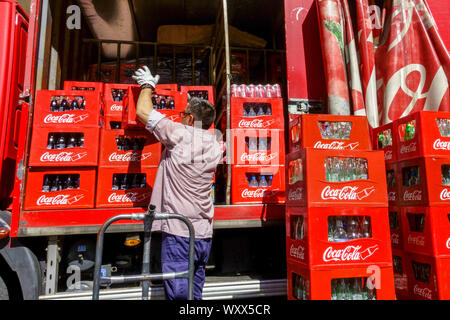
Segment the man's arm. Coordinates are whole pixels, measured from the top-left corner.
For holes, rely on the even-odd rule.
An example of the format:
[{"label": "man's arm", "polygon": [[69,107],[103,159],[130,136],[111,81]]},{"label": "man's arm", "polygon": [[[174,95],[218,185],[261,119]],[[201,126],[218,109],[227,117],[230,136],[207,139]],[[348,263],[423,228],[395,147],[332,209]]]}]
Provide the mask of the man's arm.
[{"label": "man's arm", "polygon": [[143,88],[139,96],[136,109],[136,116],[139,121],[144,124],[147,124],[150,115],[154,109],[153,107],[152,98],[152,92],[153,92],[151,88]]}]

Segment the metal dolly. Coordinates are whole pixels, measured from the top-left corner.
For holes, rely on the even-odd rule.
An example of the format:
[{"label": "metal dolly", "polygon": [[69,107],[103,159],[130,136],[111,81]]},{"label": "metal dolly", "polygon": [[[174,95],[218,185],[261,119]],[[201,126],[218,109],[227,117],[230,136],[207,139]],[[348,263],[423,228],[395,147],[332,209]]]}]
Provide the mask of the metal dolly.
[{"label": "metal dolly", "polygon": [[[148,295],[150,280],[165,280],[179,278],[186,278],[188,281],[188,300],[193,300],[193,286],[194,264],[194,239],[195,241],[194,229],[190,221],[182,215],[169,213],[155,213],[155,205],[149,205],[147,213],[133,214],[123,214],[112,217],[104,223],[98,233],[97,238],[94,277],[92,300],[99,300],[99,295],[100,285],[120,284],[134,282],[142,282],[142,300],[148,300]],[[112,276],[106,277],[100,275],[102,261],[104,237],[105,232],[110,225],[118,220],[131,220],[144,222],[144,245],[142,269],[142,273],[137,275],[117,276]],[[150,254],[151,232],[152,225],[154,220],[161,220],[163,219],[178,219],[184,222],[187,226],[189,230],[189,258],[187,271],[155,274],[150,274]]]}]

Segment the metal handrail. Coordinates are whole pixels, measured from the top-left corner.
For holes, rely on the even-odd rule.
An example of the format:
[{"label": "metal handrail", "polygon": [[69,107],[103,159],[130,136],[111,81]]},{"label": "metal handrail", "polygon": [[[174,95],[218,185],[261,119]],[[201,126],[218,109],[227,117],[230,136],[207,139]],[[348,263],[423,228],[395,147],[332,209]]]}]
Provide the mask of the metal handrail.
[{"label": "metal handrail", "polygon": [[[167,213],[156,213],[154,205],[149,205],[149,209],[146,213],[136,214],[123,214],[112,217],[105,222],[99,230],[97,238],[94,277],[92,300],[99,300],[100,285],[120,284],[134,282],[142,282],[142,300],[148,300],[148,295],[150,280],[164,280],[180,278],[184,278],[188,280],[188,300],[193,300],[194,253],[194,244],[195,238],[194,229],[191,222],[185,217],[179,214]],[[119,276],[100,276],[103,252],[104,235],[109,226],[113,223],[120,220],[144,221],[144,243],[142,269],[142,273],[137,275]],[[151,229],[154,220],[161,220],[164,219],[177,219],[182,221],[187,225],[189,232],[189,252],[188,271],[166,273],[154,274],[150,274],[150,257]]]}]

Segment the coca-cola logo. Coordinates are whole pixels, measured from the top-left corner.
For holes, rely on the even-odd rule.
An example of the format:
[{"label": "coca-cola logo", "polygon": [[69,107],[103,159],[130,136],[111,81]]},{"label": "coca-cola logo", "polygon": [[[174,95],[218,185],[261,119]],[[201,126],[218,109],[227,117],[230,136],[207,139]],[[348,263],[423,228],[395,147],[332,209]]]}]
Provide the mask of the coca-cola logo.
[{"label": "coca-cola logo", "polygon": [[444,201],[449,200],[450,200],[450,191],[448,191],[445,187],[445,190],[444,188],[440,194],[440,199]]},{"label": "coca-cola logo", "polygon": [[269,120],[265,121],[260,119],[255,119],[250,121],[248,120],[243,119],[239,122],[238,127],[241,128],[266,128],[272,125],[275,121],[273,120]]},{"label": "coca-cola logo", "polygon": [[416,190],[412,192],[409,192],[406,190],[403,195],[403,200],[408,201],[421,201],[422,199],[422,191],[420,190]]},{"label": "coca-cola logo", "polygon": [[268,190],[259,188],[259,189],[254,190],[244,189],[241,194],[241,197],[244,198],[262,198],[265,196],[270,196],[276,193],[279,190]]},{"label": "coca-cola logo", "polygon": [[131,203],[140,202],[144,200],[148,197],[148,193],[141,194],[137,192],[127,192],[129,193],[119,194],[113,193],[109,195],[108,199],[108,203]]},{"label": "coca-cola logo", "polygon": [[323,254],[323,261],[326,262],[334,261],[335,262],[362,261],[365,260],[374,254],[378,249],[378,245],[373,246],[364,250],[365,251],[360,251],[363,246],[357,245],[359,246],[348,246],[343,249],[334,250],[331,246],[326,249]]},{"label": "coca-cola logo", "polygon": [[148,158],[153,154],[150,152],[143,154],[141,154],[137,152],[129,152],[122,154],[115,152],[108,157],[109,162],[133,162],[142,161]]},{"label": "coca-cola logo", "polygon": [[391,160],[393,155],[392,151],[391,150],[387,150],[386,152],[385,150],[385,160]]},{"label": "coca-cola logo", "polygon": [[45,152],[45,153],[41,155],[40,160],[42,162],[75,162],[87,156],[87,152],[78,153],[68,152],[61,152],[57,154],[53,154],[49,152]]},{"label": "coca-cola logo", "polygon": [[299,245],[300,246],[296,247],[292,244],[290,248],[290,256],[295,258],[303,260],[305,259],[305,255],[304,252],[305,248]]},{"label": "coca-cola logo", "polygon": [[278,152],[272,153],[271,154],[260,152],[252,154],[247,154],[245,151],[241,156],[241,161],[244,162],[248,161],[249,162],[269,162],[278,157]]},{"label": "coca-cola logo", "polygon": [[397,245],[399,244],[399,234],[395,233],[391,233],[391,243]]},{"label": "coca-cola logo", "polygon": [[331,186],[326,186],[321,193],[321,198],[324,200],[361,200],[368,197],[375,191],[375,187],[371,187],[358,191],[359,187],[346,186],[340,189],[332,189]]},{"label": "coca-cola logo", "polygon": [[110,110],[113,111],[121,111],[123,110],[123,106],[122,105],[114,104],[112,106],[111,104]]},{"label": "coca-cola logo", "polygon": [[430,289],[426,288],[421,288],[416,284],[414,287],[414,294],[415,294],[430,300],[432,299],[432,291]]},{"label": "coca-cola logo", "polygon": [[289,190],[288,196],[288,200],[293,201],[298,201],[303,199],[303,188],[298,188],[294,190],[294,189]]},{"label": "coca-cola logo", "polygon": [[436,150],[450,150],[450,141],[442,141],[439,139],[437,139],[433,144],[433,148]]},{"label": "coca-cola logo", "polygon": [[449,237],[446,243],[447,250],[448,249],[450,249],[450,239]]},{"label": "coca-cola logo", "polygon": [[78,123],[88,118],[89,114],[80,115],[76,117],[76,115],[75,114],[71,114],[65,113],[66,114],[58,115],[56,116],[52,114],[48,114],[44,119],[44,123],[49,124],[47,123],[62,124],[73,124]]},{"label": "coca-cola logo", "polygon": [[389,192],[388,195],[388,201],[396,201],[397,193],[395,192]]},{"label": "coca-cola logo", "polygon": [[322,143],[321,141],[317,141],[314,146],[315,149],[324,149],[343,150],[347,149],[350,150],[354,150],[359,146],[359,142],[357,142],[349,144],[345,144],[344,142],[334,141],[330,143]]},{"label": "coca-cola logo", "polygon": [[414,152],[417,150],[415,141],[414,143],[412,143],[408,145],[402,145],[400,149],[400,153],[403,154],[407,153]]},{"label": "coca-cola logo", "polygon": [[83,195],[79,195],[75,196],[60,194],[52,197],[48,197],[44,195],[40,196],[37,200],[36,204],[39,206],[51,206],[66,205],[70,205],[77,202],[85,196]]},{"label": "coca-cola logo", "polygon": [[414,236],[410,234],[409,235],[407,240],[409,245],[410,244],[420,246],[425,246],[425,237],[423,236]]}]

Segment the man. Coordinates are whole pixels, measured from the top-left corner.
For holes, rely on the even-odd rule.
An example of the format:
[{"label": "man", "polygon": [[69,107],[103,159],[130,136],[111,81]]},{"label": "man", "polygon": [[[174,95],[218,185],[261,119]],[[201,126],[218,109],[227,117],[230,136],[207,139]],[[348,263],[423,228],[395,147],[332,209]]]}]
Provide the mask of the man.
[{"label": "man", "polygon": [[[215,138],[208,130],[215,119],[215,109],[208,101],[196,98],[191,98],[185,111],[181,112],[182,118],[182,123],[176,123],[168,119],[162,114],[153,109],[152,99],[152,93],[159,79],[157,74],[154,78],[147,66],[137,70],[133,77],[141,87],[141,91],[136,108],[137,119],[146,125],[146,129],[153,133],[158,140],[165,146],[159,166],[150,203],[155,205],[158,212],[165,212],[182,214],[192,222],[195,233],[194,299],[202,300],[202,291],[205,279],[205,268],[211,247],[214,208],[211,198],[212,179],[221,157],[221,149]],[[171,219],[161,221],[162,240],[161,257],[163,273],[170,272],[186,271],[188,267],[188,261],[189,233],[187,227],[182,221]],[[187,279],[164,280],[166,299],[187,299]]]}]

